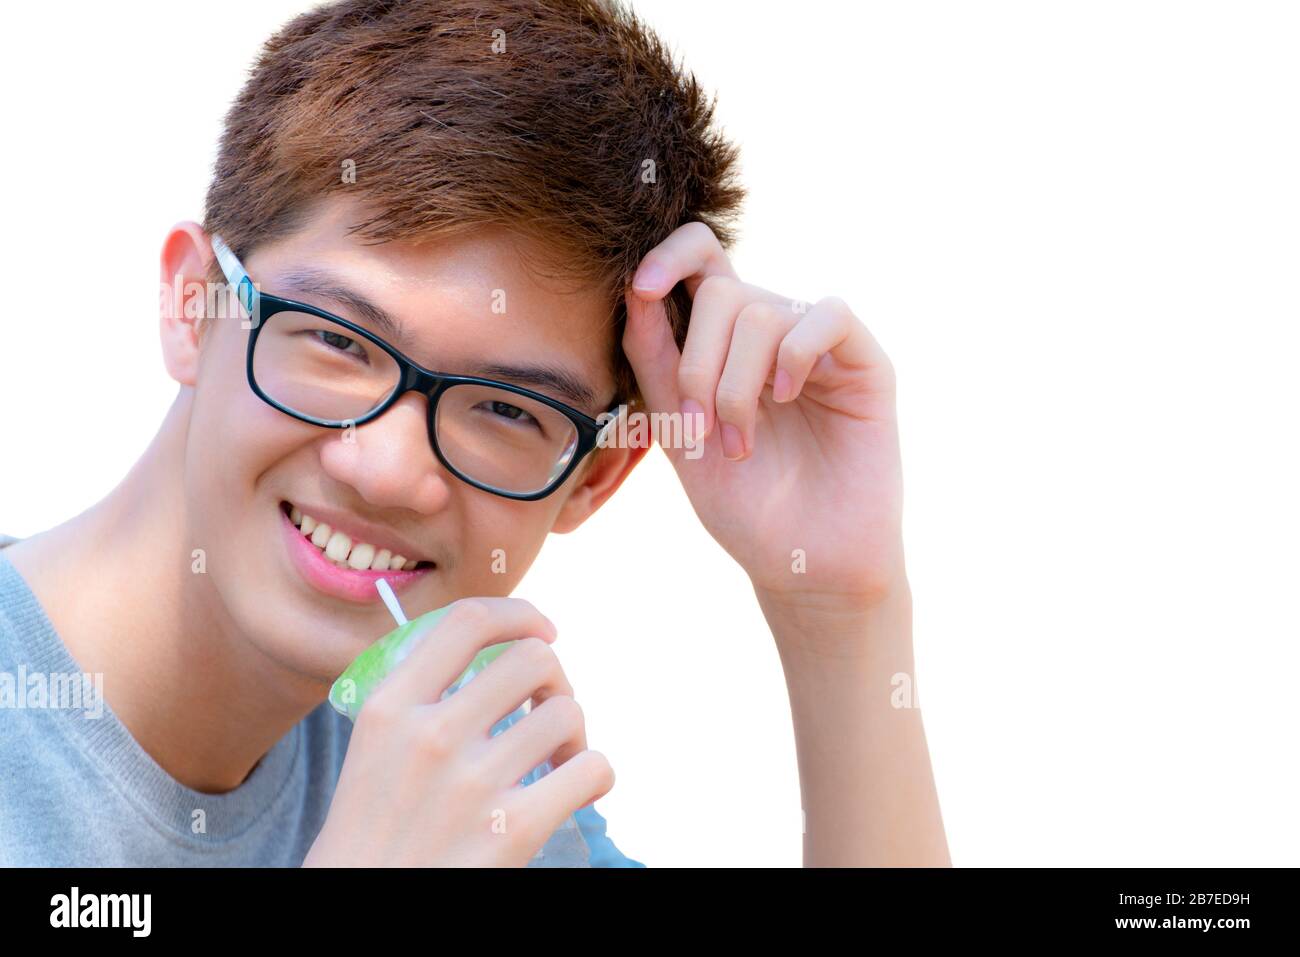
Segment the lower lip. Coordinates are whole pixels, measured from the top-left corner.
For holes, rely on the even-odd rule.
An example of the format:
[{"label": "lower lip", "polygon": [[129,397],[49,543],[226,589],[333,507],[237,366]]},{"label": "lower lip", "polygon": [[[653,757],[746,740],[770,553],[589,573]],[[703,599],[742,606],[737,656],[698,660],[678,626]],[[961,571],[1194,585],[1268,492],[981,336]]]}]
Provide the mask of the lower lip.
[{"label": "lower lip", "polygon": [[291,560],[308,583],[327,595],[358,603],[372,603],[381,600],[375,582],[381,578],[385,579],[395,592],[404,590],[437,568],[424,568],[411,571],[392,570],[384,571],[344,569],[337,566],[318,548],[309,541],[292,522],[282,508],[277,507]]}]

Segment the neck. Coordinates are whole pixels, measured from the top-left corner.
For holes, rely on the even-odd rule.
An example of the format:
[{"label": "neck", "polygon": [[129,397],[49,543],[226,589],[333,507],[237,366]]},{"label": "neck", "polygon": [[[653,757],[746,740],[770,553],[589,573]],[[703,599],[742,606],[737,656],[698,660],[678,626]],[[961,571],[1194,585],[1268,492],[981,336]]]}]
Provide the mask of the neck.
[{"label": "neck", "polygon": [[188,530],[184,475],[192,388],[182,387],[152,443],[121,483],[100,502],[61,525],[13,545],[6,552],[30,584],[80,669],[104,675],[103,699],[149,755],[177,781],[202,793],[221,793],[239,786],[273,745],[324,698],[327,688],[270,660],[233,625],[208,575],[198,571]]}]

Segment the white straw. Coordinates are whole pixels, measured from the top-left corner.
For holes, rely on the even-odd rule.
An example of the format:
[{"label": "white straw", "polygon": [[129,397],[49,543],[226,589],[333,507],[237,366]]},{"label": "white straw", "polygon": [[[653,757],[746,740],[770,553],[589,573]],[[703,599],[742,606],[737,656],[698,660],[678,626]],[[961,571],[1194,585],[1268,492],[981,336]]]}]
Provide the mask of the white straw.
[{"label": "white straw", "polygon": [[384,603],[399,627],[406,624],[408,620],[395,594],[385,579],[376,579],[376,586]]}]

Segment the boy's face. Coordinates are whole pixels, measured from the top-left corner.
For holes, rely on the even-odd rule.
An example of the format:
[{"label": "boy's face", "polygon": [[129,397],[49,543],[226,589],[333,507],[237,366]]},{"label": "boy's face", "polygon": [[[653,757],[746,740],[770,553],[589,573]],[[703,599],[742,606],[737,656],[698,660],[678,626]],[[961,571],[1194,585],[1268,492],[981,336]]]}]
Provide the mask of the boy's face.
[{"label": "boy's face", "polygon": [[[571,531],[611,494],[645,450],[597,449],[551,496],[532,502],[512,500],[476,489],[445,470],[429,445],[426,397],[411,391],[379,418],[353,430],[325,429],[294,419],[258,399],[247,384],[245,360],[249,332],[233,319],[213,319],[199,339],[164,319],[164,348],[173,376],[194,388],[184,464],[188,549],[204,549],[205,580],[239,632],[277,664],[314,680],[329,682],[368,644],[394,626],[373,587],[374,574],[338,569],[292,525],[285,513],[290,505],[376,546],[401,545],[406,558],[432,565],[413,574],[389,576],[410,618],[464,596],[510,594],[551,531]],[[612,405],[614,385],[609,356],[613,334],[605,304],[595,292],[566,289],[527,272],[506,232],[489,231],[434,243],[363,244],[345,231],[362,217],[347,200],[323,204],[309,224],[289,237],[256,247],[242,262],[262,291],[302,301],[355,321],[361,318],[355,307],[289,277],[308,268],[398,319],[408,338],[390,343],[416,362],[440,373],[482,374],[487,365],[554,366],[588,386],[596,401],[582,410],[593,418]],[[164,283],[169,269],[195,281],[196,245],[172,233],[163,253]],[[576,405],[543,385],[522,384]],[[492,311],[504,291],[505,311]]]}]

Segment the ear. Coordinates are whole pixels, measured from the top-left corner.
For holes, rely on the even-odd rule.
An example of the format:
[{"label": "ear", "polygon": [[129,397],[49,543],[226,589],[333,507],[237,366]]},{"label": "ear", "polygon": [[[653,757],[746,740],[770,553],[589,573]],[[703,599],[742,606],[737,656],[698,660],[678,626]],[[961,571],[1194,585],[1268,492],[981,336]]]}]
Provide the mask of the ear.
[{"label": "ear", "polygon": [[648,442],[644,447],[624,446],[596,448],[583,466],[584,471],[558,514],[551,531],[563,534],[575,530],[612,495],[651,448]]},{"label": "ear", "polygon": [[207,300],[207,268],[213,256],[208,236],[197,223],[187,221],[176,224],[165,237],[160,256],[160,333],[164,361],[168,374],[180,384],[192,386],[196,384],[201,331],[199,327]]}]

